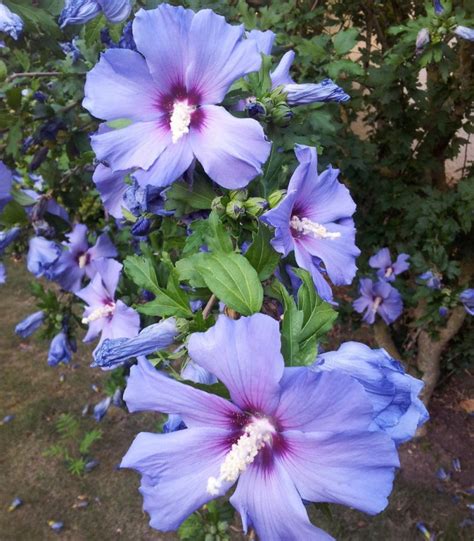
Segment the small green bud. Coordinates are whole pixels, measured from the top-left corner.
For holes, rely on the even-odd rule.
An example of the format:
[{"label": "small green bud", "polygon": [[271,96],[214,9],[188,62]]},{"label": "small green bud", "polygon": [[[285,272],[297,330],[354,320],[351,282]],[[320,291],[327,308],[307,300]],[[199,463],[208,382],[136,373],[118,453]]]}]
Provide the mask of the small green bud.
[{"label": "small green bud", "polygon": [[247,199],[248,195],[248,191],[244,189],[242,190],[232,190],[229,192],[229,196],[231,200],[244,201]]},{"label": "small green bud", "polygon": [[226,214],[232,219],[236,220],[240,218],[244,213],[245,215],[245,210],[243,202],[236,200],[232,200],[227,204],[226,209]]},{"label": "small green bud", "polygon": [[268,197],[268,201],[270,208],[273,208],[277,206],[283,198],[286,193],[286,190],[278,190],[274,192]]},{"label": "small green bud", "polygon": [[220,215],[224,213],[225,211],[225,207],[222,201],[222,196],[214,198],[211,204],[211,209],[215,211]]},{"label": "small green bud", "polygon": [[281,127],[286,127],[290,124],[292,117],[293,119],[294,114],[290,107],[285,103],[280,103],[273,109],[271,117],[274,124]]},{"label": "small green bud", "polygon": [[245,208],[248,214],[255,216],[259,216],[267,207],[268,209],[268,204],[266,200],[262,198],[258,197],[250,197],[244,204]]}]

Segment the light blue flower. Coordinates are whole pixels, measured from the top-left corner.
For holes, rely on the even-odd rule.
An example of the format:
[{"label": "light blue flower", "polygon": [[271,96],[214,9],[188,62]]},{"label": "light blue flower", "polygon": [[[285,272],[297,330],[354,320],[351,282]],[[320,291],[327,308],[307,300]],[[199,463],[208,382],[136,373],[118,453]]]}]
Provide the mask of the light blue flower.
[{"label": "light blue flower", "polygon": [[259,69],[262,60],[253,41],[243,39],[243,26],[232,26],[226,23],[224,18],[207,9],[197,12],[161,3],[157,9],[138,12],[133,23],[133,34],[138,52],[127,49],[108,49],[102,56],[99,62],[87,75],[83,105],[96,117],[109,121],[126,118],[132,122],[128,126],[118,129],[101,128],[92,138],[92,145],[98,159],[106,163],[114,171],[126,171],[133,168],[141,168],[133,174],[139,184],[165,187],[181,177],[196,159],[201,163],[206,173],[216,182],[229,189],[244,187],[261,172],[271,148],[259,123],[251,119],[236,118],[219,106],[233,82],[246,74]]},{"label": "light blue flower", "polygon": [[15,328],[15,333],[22,338],[27,338],[39,329],[42,324],[44,320],[45,314],[43,311],[38,311],[32,314],[31,314],[19,323],[17,325]]},{"label": "light blue flower", "polygon": [[374,255],[369,260],[369,266],[377,270],[377,274],[378,278],[389,282],[393,282],[396,276],[404,272],[409,269],[410,265],[408,262],[410,255],[403,253],[399,254],[396,261],[392,262],[389,248],[382,248]]},{"label": "light blue flower", "polygon": [[442,282],[441,283],[442,276],[438,273],[429,270],[418,276],[418,280],[424,281],[426,286],[431,289],[440,289]]},{"label": "light blue flower", "polygon": [[460,300],[463,304],[467,313],[472,316],[474,315],[474,289],[466,289],[460,294],[459,298]]},{"label": "light blue flower", "polygon": [[21,229],[18,227],[14,227],[6,230],[0,231],[0,256],[8,246],[17,238],[20,233]]},{"label": "light blue flower", "polygon": [[18,40],[22,32],[23,28],[23,21],[20,16],[12,12],[2,3],[0,3],[0,32],[5,33],[11,36],[14,40]]},{"label": "light blue flower", "polygon": [[72,354],[75,349],[69,339],[67,335],[66,331],[63,330],[54,337],[51,342],[47,361],[49,366],[55,366],[60,363],[69,364],[72,358]]},{"label": "light blue flower", "polygon": [[422,381],[406,374],[401,364],[390,356],[384,349],[372,349],[363,344],[355,342],[346,342],[336,351],[320,354],[312,369],[319,371],[333,371],[351,376],[361,383],[372,403],[374,410],[374,417],[372,426],[389,434],[398,445],[412,438],[419,427],[428,420],[429,415],[424,405],[418,397],[424,385]]},{"label": "light blue flower", "polygon": [[229,390],[231,401],[181,383],[156,370],[145,360],[132,367],[124,397],[130,411],[152,410],[180,416],[187,428],[166,434],[139,433],[120,465],[142,473],[141,493],[144,498],[144,509],[150,514],[152,527],[164,531],[175,530],[194,511],[214,498],[223,495],[236,483],[230,502],[241,514],[244,532],[251,524],[261,541],[291,540],[328,541],[332,538],[310,523],[303,501],[329,502],[347,505],[371,514],[378,513],[386,507],[398,458],[393,440],[384,432],[371,430],[373,411],[372,405],[362,385],[346,374],[285,369],[280,349],[281,342],[278,322],[261,313],[235,321],[222,315],[208,332],[192,334],[188,343],[188,350],[192,360],[217,377]]},{"label": "light blue flower", "polygon": [[474,28],[470,28],[460,25],[455,28],[454,33],[458,36],[462,38],[470,41],[474,41]]},{"label": "light blue flower", "polygon": [[149,326],[144,329],[136,336],[132,338],[126,338],[106,339],[101,344],[94,352],[93,357],[92,367],[99,367],[105,370],[111,370],[123,364],[131,358],[150,354],[168,347],[172,344],[178,332],[174,318],[170,318]]},{"label": "light blue flower", "polygon": [[400,293],[396,289],[386,282],[381,280],[374,283],[371,279],[363,278],[360,282],[359,292],[361,296],[353,302],[354,309],[359,313],[364,313],[363,320],[369,324],[374,324],[376,314],[380,315],[387,325],[394,322],[401,315],[403,308],[403,302]]}]

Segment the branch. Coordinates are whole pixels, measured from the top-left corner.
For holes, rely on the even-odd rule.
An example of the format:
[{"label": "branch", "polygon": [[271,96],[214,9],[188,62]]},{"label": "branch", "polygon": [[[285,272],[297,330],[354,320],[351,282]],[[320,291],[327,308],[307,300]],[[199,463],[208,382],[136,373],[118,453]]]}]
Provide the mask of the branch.
[{"label": "branch", "polygon": [[382,320],[378,320],[374,326],[374,336],[378,346],[386,350],[389,355],[394,358],[400,361],[403,359],[399,352],[394,342],[391,334],[390,329]]},{"label": "branch", "polygon": [[48,72],[24,72],[14,73],[7,77],[5,81],[7,83],[17,78],[24,77],[49,77],[70,76],[81,76],[86,74],[82,72],[68,72],[70,73],[55,71],[50,71]]},{"label": "branch", "polygon": [[208,317],[211,310],[213,306],[217,299],[216,295],[214,294],[212,294],[207,303],[202,313],[203,315],[203,319],[205,319]]}]

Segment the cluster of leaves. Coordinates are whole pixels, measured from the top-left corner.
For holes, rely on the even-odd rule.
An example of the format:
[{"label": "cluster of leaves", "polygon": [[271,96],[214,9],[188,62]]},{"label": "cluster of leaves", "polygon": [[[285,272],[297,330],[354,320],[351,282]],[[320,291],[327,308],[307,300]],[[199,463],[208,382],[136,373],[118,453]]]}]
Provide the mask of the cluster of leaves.
[{"label": "cluster of leaves", "polygon": [[102,431],[99,429],[95,429],[85,432],[81,431],[80,423],[72,414],[64,413],[59,416],[55,426],[59,438],[59,442],[51,446],[45,451],[44,455],[48,457],[54,457],[63,460],[69,472],[74,475],[81,476],[86,472],[86,468],[92,446],[102,437]]}]

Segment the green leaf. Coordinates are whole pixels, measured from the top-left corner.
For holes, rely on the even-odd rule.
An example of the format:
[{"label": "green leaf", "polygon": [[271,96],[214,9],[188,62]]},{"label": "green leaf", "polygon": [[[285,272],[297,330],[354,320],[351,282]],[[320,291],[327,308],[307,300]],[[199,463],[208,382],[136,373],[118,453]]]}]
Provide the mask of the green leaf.
[{"label": "green leaf", "polygon": [[132,124],[132,120],[124,118],[123,119],[119,119],[107,122],[106,125],[111,128],[116,129],[121,129],[127,127]]},{"label": "green leaf", "polygon": [[46,34],[51,37],[59,36],[60,32],[57,23],[52,16],[52,15],[43,9],[36,7],[32,7],[32,3],[31,0],[5,0],[5,3],[11,10],[22,18],[26,24],[27,28],[35,27],[39,31]]},{"label": "green leaf", "polygon": [[276,282],[275,286],[284,306],[284,313],[281,330],[282,344],[281,348],[283,356],[285,360],[285,364],[290,365],[297,364],[294,362],[300,350],[299,341],[299,334],[303,323],[304,313],[298,309],[295,302],[286,289],[280,282]]},{"label": "green leaf", "polygon": [[11,192],[11,194],[13,198],[19,205],[24,206],[30,206],[35,204],[35,199],[34,199],[22,191],[20,190],[15,190]]},{"label": "green leaf", "polygon": [[146,257],[135,255],[133,256],[127,256],[124,262],[124,268],[125,272],[132,281],[140,287],[156,294],[160,292],[159,286],[154,266],[151,260]]},{"label": "green leaf", "polygon": [[272,234],[269,229],[260,222],[258,232],[254,234],[252,243],[245,255],[245,256],[257,272],[260,280],[263,281],[270,277],[275,269],[280,259],[280,255],[274,250],[270,243],[272,236]]},{"label": "green leaf", "polygon": [[213,200],[216,196],[209,182],[197,176],[192,185],[186,182],[175,182],[167,192],[167,200],[165,206],[166,210],[173,210],[177,209],[181,214],[188,208],[200,210],[206,210],[211,208]]},{"label": "green leaf", "polygon": [[8,203],[4,208],[0,215],[0,223],[7,227],[11,227],[17,225],[25,225],[29,224],[27,215],[23,207],[13,200]]},{"label": "green leaf", "polygon": [[325,67],[326,70],[330,78],[334,79],[338,78],[341,72],[343,72],[351,76],[361,76],[365,73],[361,65],[348,59],[345,59],[332,62]]},{"label": "green leaf", "polygon": [[102,430],[98,429],[93,429],[85,434],[80,443],[79,448],[79,452],[83,455],[87,455],[89,452],[93,444],[97,441],[102,438]]},{"label": "green leaf", "polygon": [[176,262],[176,269],[179,275],[180,281],[186,281],[194,288],[206,288],[206,283],[198,270],[198,265],[206,256],[206,254],[201,252],[180,260]]},{"label": "green leaf", "polygon": [[5,153],[15,158],[19,155],[20,149],[21,147],[20,142],[22,138],[22,129],[21,131],[22,125],[20,120],[9,129],[7,137],[7,144],[5,149]]},{"label": "green leaf", "polygon": [[208,288],[224,303],[241,314],[247,316],[260,311],[263,300],[263,289],[257,273],[245,257],[234,253],[215,253],[213,254],[205,254],[198,265],[198,270],[202,276]]},{"label": "green leaf", "polygon": [[105,16],[101,15],[96,17],[92,20],[86,24],[84,34],[84,36],[87,47],[92,47],[99,40],[100,36],[100,32],[103,27],[106,26],[106,21]]},{"label": "green leaf", "polygon": [[231,238],[228,231],[224,227],[216,211],[212,211],[209,216],[208,220],[209,224],[209,228],[205,233],[205,238],[208,245],[212,252],[218,252],[229,253],[233,251],[233,246]]},{"label": "green leaf", "polygon": [[359,31],[355,28],[348,28],[348,29],[338,32],[332,39],[334,47],[336,54],[341,55],[346,54],[352,50],[356,44],[358,40]]}]

